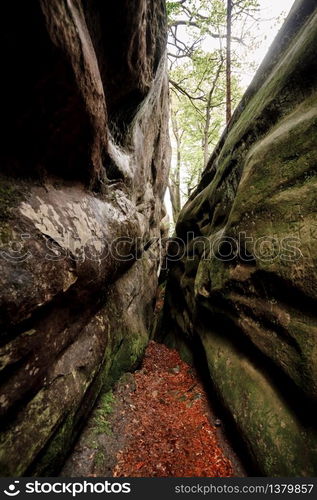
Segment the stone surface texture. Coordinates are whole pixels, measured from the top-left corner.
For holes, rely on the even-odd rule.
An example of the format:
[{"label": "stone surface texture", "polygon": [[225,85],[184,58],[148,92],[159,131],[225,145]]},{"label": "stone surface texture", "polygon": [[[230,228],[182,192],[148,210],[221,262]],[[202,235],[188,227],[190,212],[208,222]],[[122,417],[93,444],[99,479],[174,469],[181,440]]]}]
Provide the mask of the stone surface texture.
[{"label": "stone surface texture", "polygon": [[209,162],[197,189],[182,211],[176,229],[177,237],[185,240],[185,246],[170,267],[161,337],[168,345],[177,346],[186,356],[189,347],[201,343],[213,384],[260,472],[269,476],[308,476],[317,474],[317,440],[316,419],[317,397],[317,212],[316,182],[317,142],[317,62],[315,49],[317,41],[317,11],[315,1],[297,0],[284,25],[241,102]]},{"label": "stone surface texture", "polygon": [[0,386],[0,475],[7,476],[56,474],[96,400],[101,388],[105,389],[126,370],[130,370],[137,365],[147,344],[156,292],[160,261],[160,225],[164,215],[163,198],[167,182],[170,150],[168,135],[168,90],[165,58],[166,16],[164,0],[87,0],[32,0],[28,2],[7,3],[4,7],[1,35],[1,52],[5,73],[2,82],[4,134],[1,156],[0,209],[0,287],[1,291],[0,314],[1,331],[0,360],[1,379]]}]

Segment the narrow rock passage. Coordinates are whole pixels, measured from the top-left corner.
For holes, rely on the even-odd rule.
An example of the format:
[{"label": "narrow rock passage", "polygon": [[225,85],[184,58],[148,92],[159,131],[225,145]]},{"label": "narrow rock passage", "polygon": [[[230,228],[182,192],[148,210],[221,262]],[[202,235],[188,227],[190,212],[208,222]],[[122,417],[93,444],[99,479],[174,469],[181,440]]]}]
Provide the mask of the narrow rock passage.
[{"label": "narrow rock passage", "polygon": [[93,476],[116,477],[225,477],[245,475],[245,471],[238,457],[232,448],[222,427],[216,427],[217,420],[205,390],[194,368],[182,361],[177,351],[168,348],[164,345],[151,341],[146,350],[142,365],[137,372],[124,374],[113,390],[103,394],[62,471],[62,475],[70,477]]},{"label": "narrow rock passage", "polygon": [[131,410],[125,431],[130,438],[125,448],[117,454],[117,462],[112,474],[117,477],[145,477],[167,477],[212,476],[227,477],[233,475],[231,463],[224,455],[217,440],[215,427],[211,425],[208,415],[208,405],[206,395],[202,386],[191,367],[181,360],[177,352],[154,342],[150,342],[140,371],[135,373],[135,390],[131,395]]}]

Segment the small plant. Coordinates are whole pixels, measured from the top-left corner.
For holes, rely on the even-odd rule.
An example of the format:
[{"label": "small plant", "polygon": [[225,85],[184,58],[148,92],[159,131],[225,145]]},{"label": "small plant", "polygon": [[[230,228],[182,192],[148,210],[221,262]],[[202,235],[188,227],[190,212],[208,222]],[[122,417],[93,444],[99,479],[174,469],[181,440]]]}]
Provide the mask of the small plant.
[{"label": "small plant", "polygon": [[95,415],[94,424],[95,422],[95,434],[111,434],[111,429],[108,417],[112,413],[114,401],[115,399],[111,390],[101,396],[99,400]]},{"label": "small plant", "polygon": [[105,457],[104,453],[102,451],[98,451],[95,456],[94,459],[94,465],[97,467],[102,467],[104,465]]},{"label": "small plant", "polygon": [[99,448],[98,447],[98,442],[97,444],[96,440],[92,439],[94,440],[89,441],[88,443],[90,448],[95,449]]}]

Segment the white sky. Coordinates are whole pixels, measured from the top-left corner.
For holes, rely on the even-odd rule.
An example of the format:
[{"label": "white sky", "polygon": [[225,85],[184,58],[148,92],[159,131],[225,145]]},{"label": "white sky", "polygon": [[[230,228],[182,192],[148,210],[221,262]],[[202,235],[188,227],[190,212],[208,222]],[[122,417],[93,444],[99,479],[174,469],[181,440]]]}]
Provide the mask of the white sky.
[{"label": "white sky", "polygon": [[[290,10],[295,0],[259,0],[260,10],[256,16],[260,21],[257,23],[250,20],[248,27],[252,36],[255,39],[256,45],[252,50],[248,50],[240,44],[234,44],[235,50],[241,54],[241,59],[255,64],[255,68],[253,72],[248,72],[242,69],[239,74],[241,87],[245,90],[251,81],[257,68],[264,58],[268,50],[283,22]],[[219,48],[219,42],[215,39],[209,38],[201,45],[206,51]],[[241,26],[236,26],[237,35],[242,30]],[[185,32],[179,29],[179,35],[186,37]]]},{"label": "white sky", "polygon": [[[260,65],[282,24],[285,18],[289,12],[295,0],[260,0],[260,27],[258,35],[259,35],[259,47],[257,48],[251,53],[247,55],[248,59],[256,64],[257,68]],[[241,75],[240,81],[242,86],[246,88],[251,81],[255,73],[248,73],[246,72]]]},{"label": "white sky", "polygon": [[[254,63],[254,71],[251,72],[243,68],[239,74],[240,84],[243,90],[246,90],[254,75],[256,70],[261,63],[281,26],[285,18],[289,12],[295,0],[260,0],[260,12],[256,15],[259,19],[258,25],[254,25],[252,34],[257,37],[258,42],[256,47],[252,51],[241,48],[241,56],[242,60],[246,60],[251,63]],[[168,189],[167,189],[165,197],[165,204],[171,221],[172,219],[172,212]],[[203,46],[206,50],[211,49],[213,44],[217,44],[218,42],[212,40]],[[179,30],[178,35],[181,39],[181,30]]]}]

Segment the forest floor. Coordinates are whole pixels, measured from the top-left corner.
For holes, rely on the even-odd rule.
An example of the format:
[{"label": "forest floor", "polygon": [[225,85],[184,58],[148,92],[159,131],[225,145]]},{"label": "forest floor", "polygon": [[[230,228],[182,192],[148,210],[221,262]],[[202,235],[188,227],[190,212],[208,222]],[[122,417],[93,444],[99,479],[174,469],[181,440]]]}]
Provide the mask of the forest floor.
[{"label": "forest floor", "polygon": [[65,476],[144,477],[221,477],[241,476],[246,475],[224,434],[221,423],[211,408],[206,392],[197,374],[191,366],[181,360],[177,351],[151,341],[146,351],[141,368],[133,374],[127,374],[122,377],[114,390],[102,396],[90,420],[61,473]]}]

